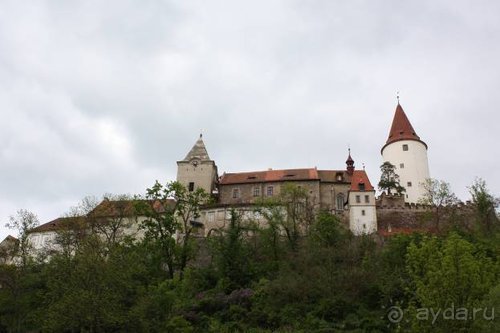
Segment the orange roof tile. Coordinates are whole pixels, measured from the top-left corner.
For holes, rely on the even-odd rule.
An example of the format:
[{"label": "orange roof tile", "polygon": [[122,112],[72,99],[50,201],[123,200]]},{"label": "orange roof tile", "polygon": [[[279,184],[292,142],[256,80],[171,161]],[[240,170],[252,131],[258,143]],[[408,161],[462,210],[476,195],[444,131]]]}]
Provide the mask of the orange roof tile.
[{"label": "orange roof tile", "polygon": [[374,190],[366,173],[364,170],[354,170],[352,175],[351,184],[351,191],[362,191],[361,187],[360,189],[360,184],[364,184],[364,191],[370,191]]},{"label": "orange roof tile", "polygon": [[413,140],[422,142],[426,146],[425,142],[421,141],[419,136],[416,133],[404,111],[400,104],[398,102],[393,120],[389,135],[385,145],[382,150],[389,144],[397,141],[404,140]]},{"label": "orange roof tile", "polygon": [[272,182],[289,181],[300,180],[319,180],[318,171],[314,168],[309,168],[307,169],[297,169],[275,170],[249,172],[235,173],[226,173],[222,175],[219,181],[220,185],[237,184],[251,183]]},{"label": "orange roof tile", "polygon": [[86,218],[82,216],[77,217],[61,217],[46,223],[40,225],[34,228],[29,231],[31,233],[40,232],[44,232],[62,230],[66,228],[70,228],[79,225],[83,225],[83,223],[86,223]]}]

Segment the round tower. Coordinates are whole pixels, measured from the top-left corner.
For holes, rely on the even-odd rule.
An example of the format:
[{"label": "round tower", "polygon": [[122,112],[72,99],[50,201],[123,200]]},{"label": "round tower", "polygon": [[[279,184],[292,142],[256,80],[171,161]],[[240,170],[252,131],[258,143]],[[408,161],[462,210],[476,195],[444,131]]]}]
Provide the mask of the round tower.
[{"label": "round tower", "polygon": [[424,192],[422,184],[426,179],[430,178],[429,171],[427,153],[427,145],[416,133],[398,101],[389,136],[384,146],[382,147],[381,152],[384,162],[389,162],[395,166],[395,169],[400,178],[400,185],[406,189],[405,196],[405,201],[411,203],[417,203],[422,196]]}]

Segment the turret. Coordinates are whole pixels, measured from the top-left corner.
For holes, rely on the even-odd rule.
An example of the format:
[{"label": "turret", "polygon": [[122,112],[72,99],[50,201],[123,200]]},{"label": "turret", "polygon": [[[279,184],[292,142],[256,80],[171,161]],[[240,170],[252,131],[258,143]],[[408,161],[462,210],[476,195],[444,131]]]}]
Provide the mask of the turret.
[{"label": "turret", "polygon": [[201,134],[199,138],[183,160],[178,161],[177,181],[183,184],[189,191],[193,191],[198,188],[202,188],[208,193],[213,194],[216,190],[216,185],[218,177],[217,172],[217,167],[214,161],[210,159]]},{"label": "turret", "polygon": [[350,148],[349,147],[349,152],[348,157],[346,161],[347,170],[348,174],[352,175],[355,169],[354,165],[354,161],[351,156],[350,152]]},{"label": "turret", "polygon": [[396,167],[395,171],[400,176],[400,184],[406,189],[405,196],[405,202],[417,203],[424,193],[422,185],[429,176],[429,171],[427,153],[427,144],[423,141],[419,137],[411,124],[402,107],[398,102],[390,131],[389,136],[384,146],[382,147],[381,152],[384,162],[389,162]]}]

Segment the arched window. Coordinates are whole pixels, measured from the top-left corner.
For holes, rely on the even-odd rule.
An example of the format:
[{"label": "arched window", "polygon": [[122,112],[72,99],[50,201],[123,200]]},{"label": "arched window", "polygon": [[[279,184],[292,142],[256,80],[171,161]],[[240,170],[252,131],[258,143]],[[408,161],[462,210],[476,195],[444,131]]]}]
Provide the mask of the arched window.
[{"label": "arched window", "polygon": [[341,193],[337,195],[337,210],[343,210],[344,208],[344,195],[345,194]]}]

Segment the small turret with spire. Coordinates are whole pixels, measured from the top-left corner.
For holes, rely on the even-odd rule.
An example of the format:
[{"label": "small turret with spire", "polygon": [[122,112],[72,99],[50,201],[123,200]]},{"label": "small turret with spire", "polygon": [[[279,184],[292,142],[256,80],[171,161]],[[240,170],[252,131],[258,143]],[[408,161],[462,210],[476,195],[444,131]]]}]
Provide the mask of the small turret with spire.
[{"label": "small turret with spire", "polygon": [[348,157],[346,161],[347,168],[347,172],[351,175],[352,175],[355,169],[354,165],[354,161],[351,156],[351,152],[349,147],[348,152]]}]

